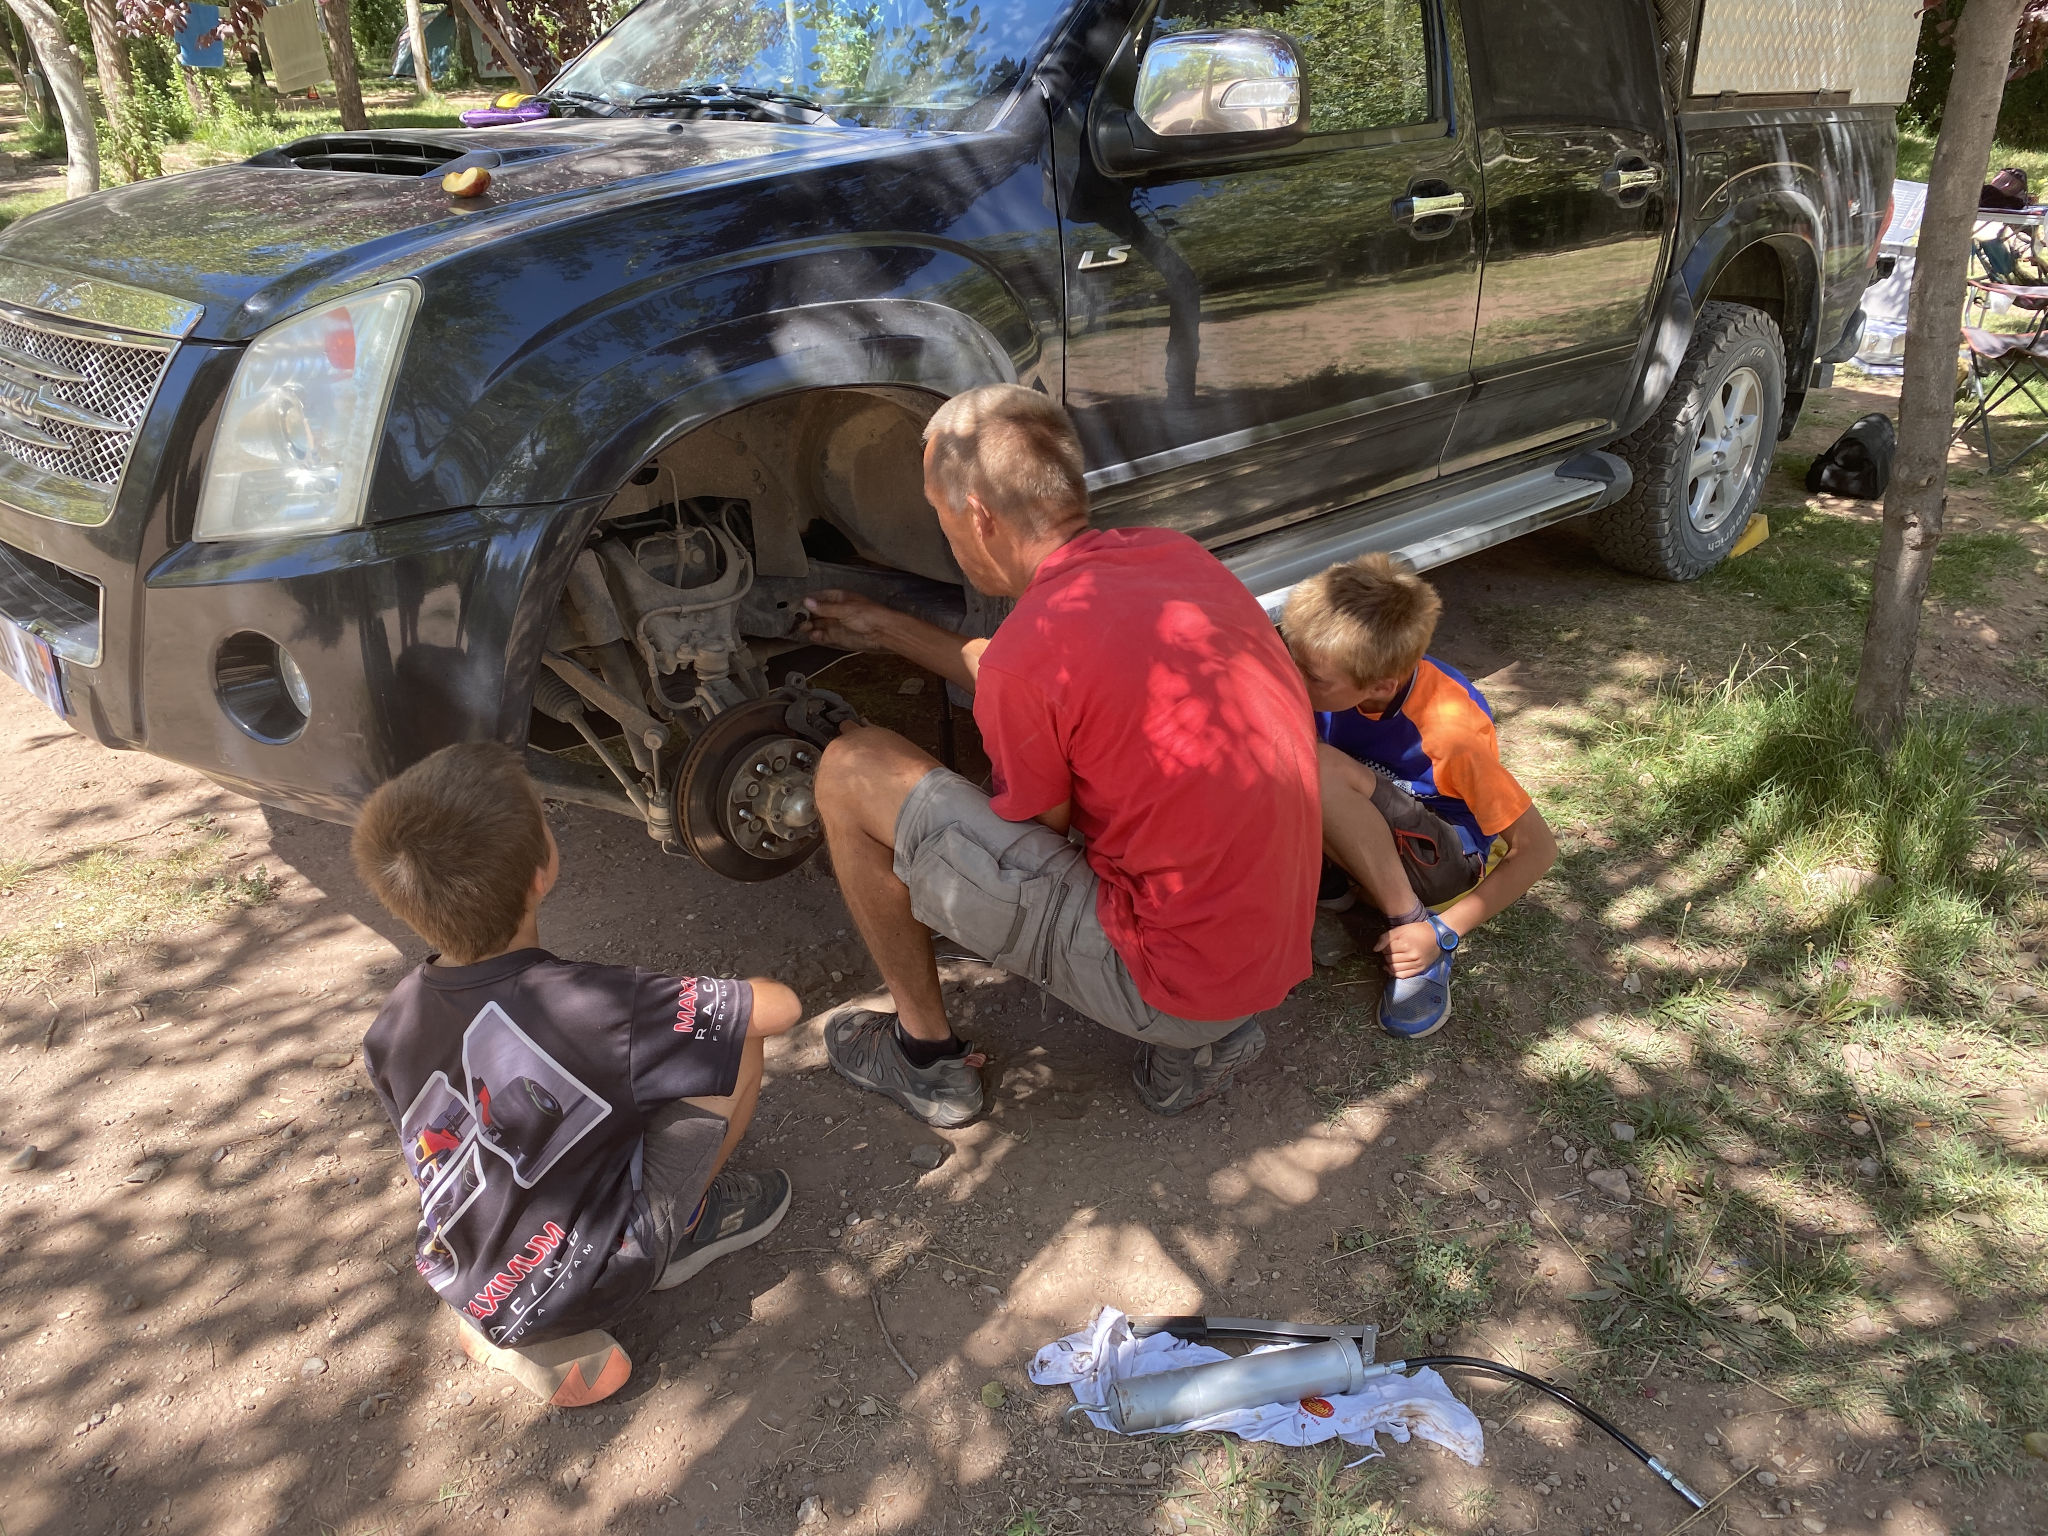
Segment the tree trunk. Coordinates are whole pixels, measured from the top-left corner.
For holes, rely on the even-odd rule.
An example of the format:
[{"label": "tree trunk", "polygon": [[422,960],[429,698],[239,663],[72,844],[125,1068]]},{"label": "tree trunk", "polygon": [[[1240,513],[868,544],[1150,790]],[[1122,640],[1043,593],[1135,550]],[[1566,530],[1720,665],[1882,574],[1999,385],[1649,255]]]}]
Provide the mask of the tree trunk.
[{"label": "tree trunk", "polygon": [[119,123],[127,108],[132,85],[131,65],[120,30],[113,0],[83,0],[83,7],[89,24],[103,104],[110,123]]},{"label": "tree trunk", "polygon": [[196,123],[200,123],[213,115],[212,102],[201,82],[197,68],[180,63],[178,67],[185,92]]},{"label": "tree trunk", "polygon": [[474,87],[482,82],[482,71],[475,51],[470,20],[459,5],[451,5],[449,12],[455,27],[456,56],[470,86]]},{"label": "tree trunk", "polygon": [[354,131],[368,130],[369,124],[363,103],[356,63],[350,16],[349,0],[319,0],[320,10],[326,24],[326,38],[343,129]]},{"label": "tree trunk", "polygon": [[30,55],[25,36],[19,35],[19,24],[10,11],[0,7],[0,51],[4,51],[6,62],[12,73],[22,99],[22,112],[25,118],[30,110],[27,71]]},{"label": "tree trunk", "polygon": [[1880,749],[1888,749],[1907,705],[1924,598],[1944,520],[1948,449],[1953,437],[1956,351],[1967,276],[1970,232],[1986,172],[2024,0],[1968,0],[1955,31],[1955,65],[1932,163],[1909,306],[1898,436],[1853,707],[1861,728]]},{"label": "tree trunk", "polygon": [[408,28],[411,39],[416,93],[423,98],[433,94],[434,85],[421,0],[405,0]]},{"label": "tree trunk", "polygon": [[513,48],[508,36],[493,14],[487,0],[458,0],[462,7],[468,11],[491,46],[505,66],[514,76],[520,91],[529,94],[537,93],[540,87],[538,79]]},{"label": "tree trunk", "polygon": [[29,36],[55,97],[66,138],[68,158],[67,198],[78,198],[98,190],[100,178],[97,133],[85,87],[82,62],[66,38],[61,21],[48,0],[6,0]]}]

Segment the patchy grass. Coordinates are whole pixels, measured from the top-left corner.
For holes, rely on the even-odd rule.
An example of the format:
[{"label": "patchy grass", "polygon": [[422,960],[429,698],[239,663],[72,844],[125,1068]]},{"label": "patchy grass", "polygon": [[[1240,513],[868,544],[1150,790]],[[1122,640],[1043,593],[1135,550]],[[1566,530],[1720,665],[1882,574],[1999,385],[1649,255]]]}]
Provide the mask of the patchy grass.
[{"label": "patchy grass", "polygon": [[1187,1474],[1197,1486],[1176,1496],[1194,1528],[1242,1536],[1400,1536],[1418,1529],[1400,1515],[1393,1477],[1383,1462],[1346,1469],[1346,1447],[1290,1456],[1271,1447],[1222,1440],[1217,1454]]},{"label": "patchy grass", "polygon": [[55,864],[39,865],[17,859],[0,868],[0,899],[16,898],[32,915],[16,916],[0,905],[0,980],[18,981],[75,964],[99,977],[106,958],[173,926],[218,915],[232,908],[262,905],[275,897],[276,885],[263,865],[241,873],[221,863],[225,836],[200,817],[169,834],[169,846],[147,852],[118,844],[89,849]]},{"label": "patchy grass", "polygon": [[[1585,758],[1574,800],[1586,816],[1603,806],[1627,806],[1612,835],[1626,847],[1672,859],[1690,910],[1684,917],[1693,936],[1767,964],[1820,998],[1821,1015],[1832,1019],[1850,999],[1825,999],[1835,973],[1811,963],[1816,950],[1855,973],[1848,989],[1903,977],[1923,987],[1948,986],[1954,968],[1993,954],[1996,921],[2030,886],[2012,844],[1992,833],[1996,809],[2025,799],[2009,794],[2017,753],[2011,728],[1959,708],[1918,714],[1907,722],[1887,762],[1865,743],[1850,713],[1852,680],[1840,673],[1763,666],[1706,687],[1667,688],[1649,703],[1610,724]],[[1624,933],[1673,932],[1681,916],[1678,893],[1634,890],[1608,902],[1607,922]]]},{"label": "patchy grass", "polygon": [[[1775,614],[1795,619],[1798,633],[1822,636],[1843,646],[1860,638],[1870,600],[1872,575],[1881,533],[1879,523],[1789,505],[1766,508],[1772,536],[1750,554],[1716,568],[1700,581],[1702,588],[1724,596],[1760,600]],[[2000,531],[1950,533],[1938,547],[1929,583],[1930,597],[1947,603],[1981,602],[1991,594],[1991,581],[2002,575],[2042,575],[2044,566],[2020,537]]]},{"label": "patchy grass", "polygon": [[21,192],[0,198],[0,228],[4,228],[22,218],[64,200],[63,184],[59,183],[53,187]]}]

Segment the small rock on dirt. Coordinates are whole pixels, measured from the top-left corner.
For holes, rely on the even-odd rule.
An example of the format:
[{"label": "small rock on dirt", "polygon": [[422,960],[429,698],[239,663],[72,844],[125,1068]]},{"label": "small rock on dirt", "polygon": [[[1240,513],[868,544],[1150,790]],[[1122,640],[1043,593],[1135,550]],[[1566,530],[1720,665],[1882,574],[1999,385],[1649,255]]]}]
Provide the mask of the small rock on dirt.
[{"label": "small rock on dirt", "polygon": [[27,1145],[22,1148],[9,1159],[6,1166],[10,1172],[26,1172],[35,1168],[40,1151],[35,1145]]},{"label": "small rock on dirt", "polygon": [[1612,1200],[1623,1203],[1629,1202],[1632,1197],[1627,1174],[1620,1170],[1597,1170],[1586,1174],[1588,1184]]},{"label": "small rock on dirt", "polygon": [[167,1166],[167,1160],[160,1157],[152,1157],[138,1164],[125,1175],[124,1182],[138,1185],[152,1183],[162,1176]]},{"label": "small rock on dirt", "polygon": [[311,1059],[311,1064],[314,1068],[324,1070],[337,1070],[349,1066],[354,1060],[354,1051],[329,1051],[315,1054]]},{"label": "small rock on dirt", "polygon": [[1877,871],[1848,865],[1836,865],[1817,870],[1809,879],[1808,884],[1815,894],[1831,899],[1844,900],[1860,897],[1878,898],[1887,893],[1893,885],[1891,878]]},{"label": "small rock on dirt", "polygon": [[980,1390],[980,1399],[984,1406],[992,1410],[1001,1408],[1006,1400],[1007,1394],[1000,1383],[992,1381],[984,1384]]},{"label": "small rock on dirt", "polygon": [[1773,1472],[1767,1470],[1757,1473],[1756,1478],[1759,1485],[1767,1488],[1776,1486],[1779,1480],[1777,1475]]},{"label": "small rock on dirt", "polygon": [[913,1167],[926,1170],[936,1169],[944,1162],[951,1148],[947,1144],[938,1142],[924,1142],[912,1147],[907,1159]]},{"label": "small rock on dirt", "polygon": [[1610,1132],[1615,1140],[1626,1143],[1635,1141],[1637,1134],[1636,1128],[1630,1123],[1617,1121],[1610,1124]]},{"label": "small rock on dirt", "polygon": [[299,1369],[301,1376],[309,1379],[327,1372],[328,1364],[326,1360],[320,1357],[314,1356],[303,1361]]},{"label": "small rock on dirt", "polygon": [[133,1293],[126,1293],[119,1302],[119,1310],[125,1313],[132,1313],[138,1309],[140,1305],[138,1297]]},{"label": "small rock on dirt", "polygon": [[1629,995],[1640,995],[1644,989],[1643,980],[1639,972],[1632,970],[1625,975],[1622,984],[1622,990]]},{"label": "small rock on dirt", "polygon": [[823,1504],[817,1496],[813,1495],[805,1498],[797,1508],[797,1523],[800,1528],[824,1523],[827,1518]]},{"label": "small rock on dirt", "polygon": [[1867,1157],[1859,1160],[1856,1165],[1856,1169],[1859,1176],[1865,1179],[1877,1179],[1883,1168],[1877,1159]]},{"label": "small rock on dirt", "polygon": [[2048,1432],[2035,1431],[2025,1434],[2022,1438],[2022,1446],[2028,1454],[2040,1459],[2048,1460]]},{"label": "small rock on dirt", "polygon": [[856,1410],[858,1415],[865,1417],[877,1415],[880,1411],[878,1402],[871,1396],[862,1398]]},{"label": "small rock on dirt", "polygon": [[1140,1467],[1140,1475],[1148,1480],[1157,1478],[1163,1470],[1162,1464],[1157,1461],[1147,1461]]}]

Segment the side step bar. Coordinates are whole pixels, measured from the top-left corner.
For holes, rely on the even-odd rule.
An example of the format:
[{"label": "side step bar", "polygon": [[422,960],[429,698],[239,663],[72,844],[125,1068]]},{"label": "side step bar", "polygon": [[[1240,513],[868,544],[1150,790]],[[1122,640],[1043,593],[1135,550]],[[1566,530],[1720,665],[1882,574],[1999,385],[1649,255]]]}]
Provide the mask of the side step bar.
[{"label": "side step bar", "polygon": [[1258,598],[1270,616],[1277,618],[1295,584],[1333,564],[1381,550],[1405,558],[1418,569],[1427,569],[1619,500],[1632,486],[1632,473],[1623,459],[1595,450],[1447,495],[1437,486],[1395,499],[1348,508],[1215,552]]}]

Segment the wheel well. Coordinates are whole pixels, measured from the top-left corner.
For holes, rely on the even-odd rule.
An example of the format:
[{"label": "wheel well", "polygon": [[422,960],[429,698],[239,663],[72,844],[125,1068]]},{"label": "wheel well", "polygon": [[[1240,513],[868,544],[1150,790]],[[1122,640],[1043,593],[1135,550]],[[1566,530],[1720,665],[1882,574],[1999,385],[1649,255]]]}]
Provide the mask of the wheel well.
[{"label": "wheel well", "polygon": [[1782,345],[1786,385],[1785,406],[1775,435],[1780,441],[1791,432],[1803,406],[1808,375],[1815,352],[1820,295],[1817,271],[1812,269],[1807,248],[1789,237],[1768,237],[1743,248],[1717,273],[1703,299],[1745,304],[1767,314],[1777,326]]},{"label": "wheel well", "polygon": [[938,394],[899,386],[865,386],[803,391],[755,402],[694,428],[666,445],[620,488],[601,514],[603,520],[622,518],[687,497],[715,497],[746,501],[751,513],[760,575],[800,577],[808,572],[803,536],[821,521],[839,532],[865,560],[934,579],[958,583],[961,575],[922,493],[922,427],[943,400]]},{"label": "wheel well", "polygon": [[1783,260],[1777,251],[1763,241],[1742,249],[1715,277],[1703,301],[1718,300],[1745,304],[1761,310],[1770,316],[1790,345],[1795,334],[1788,328],[1788,300],[1786,275]]}]

